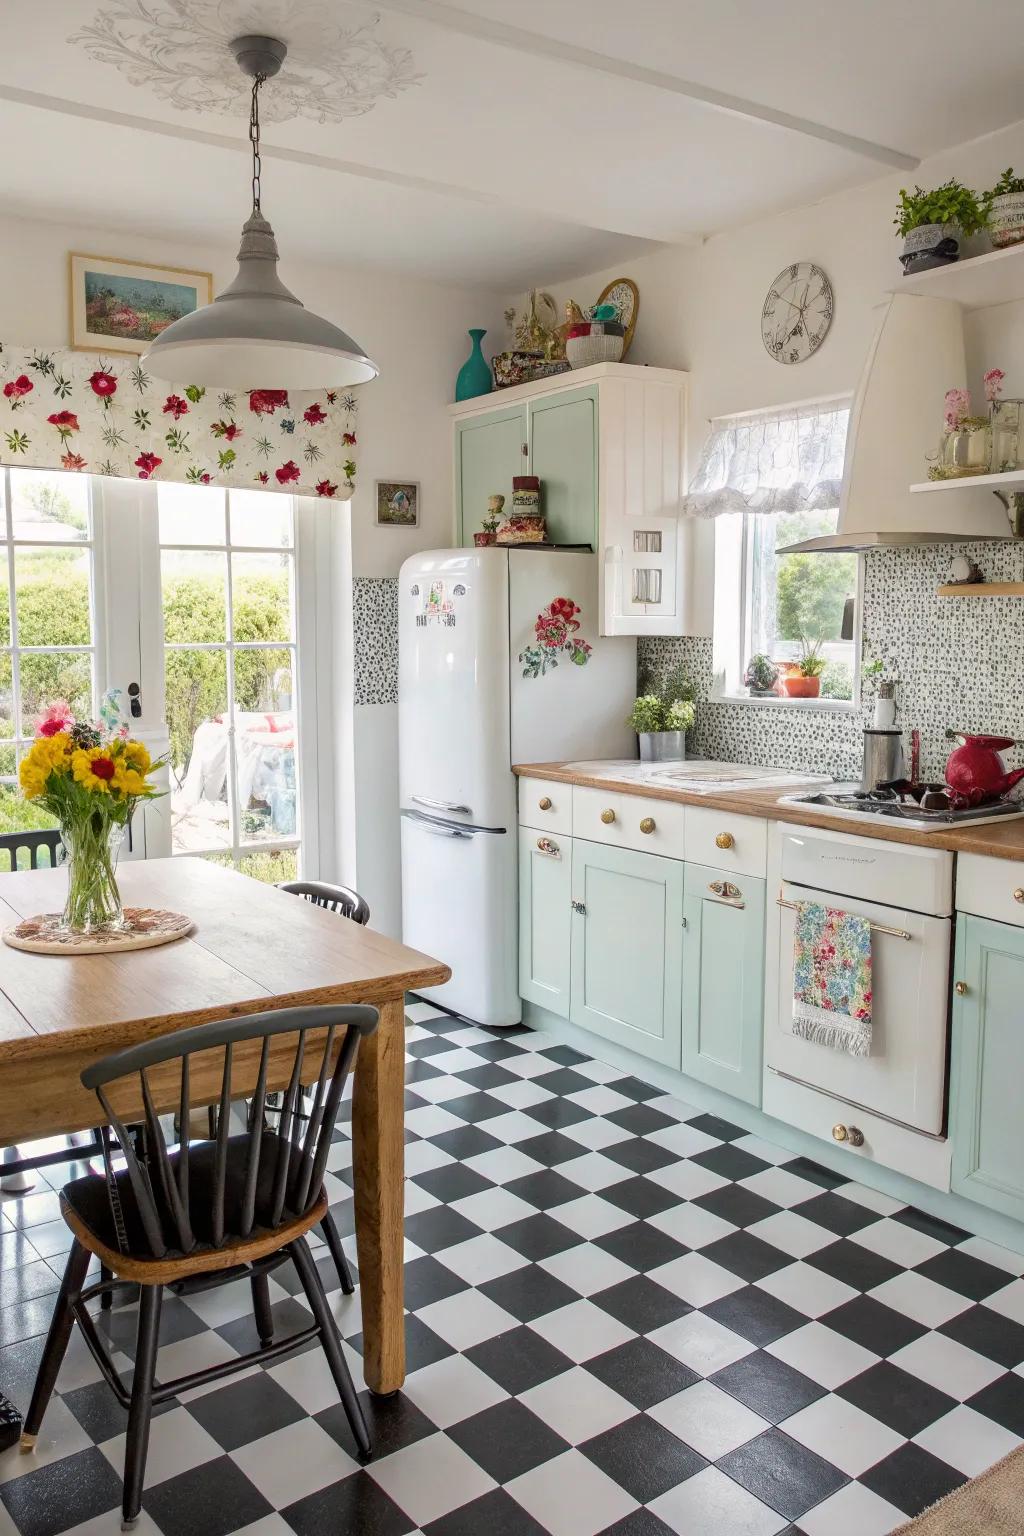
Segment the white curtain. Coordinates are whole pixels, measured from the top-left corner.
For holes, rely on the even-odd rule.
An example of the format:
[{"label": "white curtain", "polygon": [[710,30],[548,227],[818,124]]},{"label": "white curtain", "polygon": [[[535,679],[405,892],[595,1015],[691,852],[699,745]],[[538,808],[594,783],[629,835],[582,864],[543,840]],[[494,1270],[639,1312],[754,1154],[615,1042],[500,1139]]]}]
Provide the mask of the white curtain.
[{"label": "white curtain", "polygon": [[838,507],[850,406],[848,401],[826,403],[713,421],[698,469],[682,506],[687,515],[708,518],[736,512],[771,514]]}]

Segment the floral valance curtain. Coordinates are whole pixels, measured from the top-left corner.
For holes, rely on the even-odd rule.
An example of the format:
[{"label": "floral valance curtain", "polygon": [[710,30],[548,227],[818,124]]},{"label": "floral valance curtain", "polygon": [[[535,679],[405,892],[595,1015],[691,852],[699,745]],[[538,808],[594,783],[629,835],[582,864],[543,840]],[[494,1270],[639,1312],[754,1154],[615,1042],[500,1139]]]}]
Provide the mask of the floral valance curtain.
[{"label": "floral valance curtain", "polygon": [[695,517],[716,517],[725,513],[746,512],[767,514],[830,509],[838,506],[844,463],[849,401],[713,420],[698,469],[683,504],[684,511]]},{"label": "floral valance curtain", "polygon": [[357,390],[300,392],[269,388],[249,391],[223,391],[197,386],[173,387],[151,375],[136,358],[0,344],[0,463],[84,472],[96,475],[219,485],[349,500],[355,487]]}]

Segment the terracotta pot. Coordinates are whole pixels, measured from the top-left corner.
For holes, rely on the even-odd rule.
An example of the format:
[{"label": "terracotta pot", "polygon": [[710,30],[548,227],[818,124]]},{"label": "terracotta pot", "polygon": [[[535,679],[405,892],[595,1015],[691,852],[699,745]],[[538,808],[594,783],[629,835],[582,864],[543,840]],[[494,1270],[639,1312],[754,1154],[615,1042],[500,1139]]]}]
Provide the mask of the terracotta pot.
[{"label": "terracotta pot", "polygon": [[474,545],[479,548],[493,546],[496,542],[496,533],[483,531],[473,533]]},{"label": "terracotta pot", "polygon": [[795,676],[788,676],[783,679],[783,686],[786,696],[792,698],[815,698],[820,696],[821,676],[814,676],[806,677],[799,674]]}]

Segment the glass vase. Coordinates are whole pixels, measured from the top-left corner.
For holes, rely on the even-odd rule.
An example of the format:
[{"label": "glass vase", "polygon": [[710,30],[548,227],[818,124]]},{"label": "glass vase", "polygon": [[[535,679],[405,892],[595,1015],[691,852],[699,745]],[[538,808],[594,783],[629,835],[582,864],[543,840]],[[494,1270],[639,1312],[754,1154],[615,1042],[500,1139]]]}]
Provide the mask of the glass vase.
[{"label": "glass vase", "polygon": [[66,853],[65,866],[68,876],[67,897],[62,917],[62,927],[65,932],[83,934],[120,930],[125,926],[120,894],[116,877],[117,860],[124,834],[123,827],[113,824],[99,811],[80,821],[60,827]]}]

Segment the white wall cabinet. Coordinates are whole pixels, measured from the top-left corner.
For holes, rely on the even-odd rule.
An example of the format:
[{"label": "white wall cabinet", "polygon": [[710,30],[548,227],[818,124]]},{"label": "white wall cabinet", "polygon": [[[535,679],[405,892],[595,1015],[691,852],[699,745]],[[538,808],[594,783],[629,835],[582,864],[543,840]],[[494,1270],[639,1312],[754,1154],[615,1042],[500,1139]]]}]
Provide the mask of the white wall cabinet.
[{"label": "white wall cabinet", "polygon": [[687,374],[678,371],[618,364],[602,364],[453,405],[455,510],[454,543],[468,546],[486,513],[489,494],[504,494],[510,511],[513,475],[536,473],[542,480],[542,499],[552,542],[591,543],[599,555],[601,635],[682,635],[685,627],[687,553],[692,530],[679,513],[686,486]]}]

